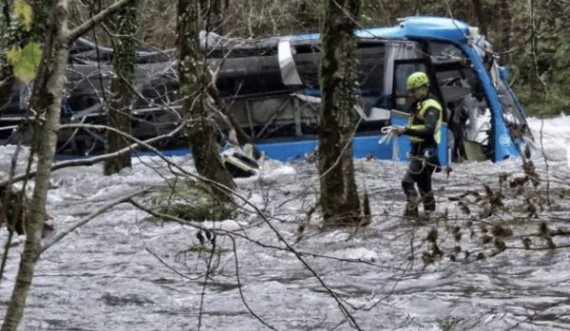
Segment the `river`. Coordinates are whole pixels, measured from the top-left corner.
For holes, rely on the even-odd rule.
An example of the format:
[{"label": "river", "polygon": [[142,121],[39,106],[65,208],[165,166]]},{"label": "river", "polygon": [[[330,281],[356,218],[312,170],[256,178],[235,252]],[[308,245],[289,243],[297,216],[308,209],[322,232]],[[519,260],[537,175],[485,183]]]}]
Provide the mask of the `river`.
[{"label": "river", "polygon": [[[361,192],[368,191],[373,223],[360,229],[322,229],[316,212],[308,223],[307,216],[316,199],[318,184],[315,164],[304,161],[289,164],[268,160],[263,163],[263,173],[259,176],[237,180],[239,194],[269,217],[265,221],[245,202],[236,217],[220,222],[207,222],[203,225],[217,230],[215,255],[209,254],[211,242],[200,245],[196,229],[171,222],[151,221],[147,214],[124,203],[93,220],[46,251],[38,264],[20,330],[245,330],[477,330],[570,330],[570,249],[562,246],[570,244],[570,235],[553,236],[554,249],[548,249],[546,239],[536,236],[543,221],[552,232],[570,227],[570,169],[566,159],[566,147],[570,141],[570,118],[562,116],[545,122],[530,119],[536,137],[543,128],[542,140],[549,162],[537,154],[532,160],[542,181],[536,189],[528,182],[522,193],[509,189],[509,181],[523,173],[521,160],[509,160],[496,164],[488,162],[452,165],[453,171],[435,175],[434,184],[440,218],[429,222],[413,222],[400,218],[404,200],[399,183],[407,165],[388,161],[356,160],[357,183]],[[105,178],[100,165],[55,171],[48,197],[48,211],[57,233],[109,202],[139,188],[162,183],[164,176],[172,177],[163,161],[155,157],[135,158],[133,169]],[[483,220],[469,217],[453,198],[471,190],[485,196],[484,182],[496,193],[500,187],[499,178],[506,173],[511,174],[501,190],[505,209]],[[0,312],[3,317],[14,281],[24,239],[20,236],[12,247],[5,277],[0,284]],[[437,229],[435,241],[442,254],[434,257],[432,244],[425,239]],[[194,171],[190,158],[178,157],[173,161],[190,171]],[[511,231],[513,235],[499,236],[491,235],[496,224]],[[528,217],[528,204],[538,207],[536,217]],[[551,198],[551,206],[537,202],[547,194]],[[10,159],[3,156],[0,168],[6,171]],[[524,249],[523,240],[527,236],[532,242],[529,250]],[[1,154],[9,155],[14,148],[2,147]],[[476,215],[481,209],[472,204],[470,214]],[[506,249],[498,253],[497,237]],[[0,242],[5,243],[6,231],[1,230]],[[150,199],[138,198],[140,202],[150,206]],[[305,227],[299,236],[299,224]]]}]

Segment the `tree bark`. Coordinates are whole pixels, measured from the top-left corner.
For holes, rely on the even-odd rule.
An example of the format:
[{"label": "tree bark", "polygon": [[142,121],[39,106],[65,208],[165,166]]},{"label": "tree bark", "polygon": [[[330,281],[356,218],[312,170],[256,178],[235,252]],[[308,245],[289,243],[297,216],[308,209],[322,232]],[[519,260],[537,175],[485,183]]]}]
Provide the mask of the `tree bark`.
[{"label": "tree bark", "polygon": [[2,9],[2,13],[4,21],[4,25],[7,26],[9,26],[11,21],[10,12],[10,2],[6,0],[4,1],[3,2]]},{"label": "tree bark", "polygon": [[0,67],[0,117],[6,108],[9,102],[12,88],[14,81],[13,73],[11,68],[8,64]]},{"label": "tree bark", "polygon": [[341,1],[325,0],[325,17],[322,41],[323,56],[320,68],[320,83],[322,94],[322,101],[320,112],[319,145],[320,203],[323,213],[323,217],[326,223],[343,225],[358,223],[360,219],[360,203],[354,177],[352,134],[355,128],[356,116],[354,109],[357,77],[354,51],[356,47],[356,38],[353,33],[359,13],[360,5],[360,0],[345,0]]},{"label": "tree bark", "polygon": [[38,77],[32,93],[31,105],[32,109],[45,114],[45,121],[41,127],[41,138],[38,155],[37,173],[33,195],[30,207],[30,219],[26,227],[27,232],[25,245],[21,259],[16,282],[7,311],[2,331],[16,330],[23,314],[28,292],[32,282],[36,262],[39,256],[46,200],[53,159],[56,147],[61,103],[64,87],[64,76],[69,50],[69,45],[67,41],[67,21],[68,17],[66,0],[59,0],[53,11],[52,22],[44,47],[44,51]]},{"label": "tree bark", "polygon": [[[214,128],[207,110],[205,99],[207,95],[207,89],[208,83],[207,79],[205,58],[199,47],[198,37],[200,22],[198,6],[198,1],[186,0],[178,0],[178,39],[177,43],[179,59],[179,87],[181,96],[184,100],[182,106],[183,112],[189,122],[187,133],[191,147],[196,169],[201,176],[232,189],[236,187],[232,177],[222,163],[219,153],[219,147],[214,135]],[[226,200],[230,197],[224,191],[214,187],[214,191],[222,200]]]},{"label": "tree bark", "polygon": [[[501,32],[502,36],[501,41],[501,51],[505,52],[510,50],[511,46],[512,21],[512,15],[510,7],[509,0],[501,0],[499,4],[500,5],[501,21],[502,27]],[[510,64],[511,57],[510,53],[503,57],[506,64]]]},{"label": "tree bark", "polygon": [[68,31],[68,0],[58,0],[52,10],[52,14],[43,49],[42,59],[33,88],[30,107],[39,114],[45,114],[44,119],[37,127],[40,137],[38,149],[37,172],[33,194],[30,203],[30,217],[26,226],[26,239],[15,284],[2,327],[1,331],[16,331],[23,315],[28,293],[32,283],[36,263],[40,255],[41,245],[41,240],[47,195],[50,182],[51,169],[56,149],[57,137],[60,124],[60,113],[65,81],[65,73],[71,42],[105,18],[132,0],[119,0],[102,12],[98,14],[72,31]]},{"label": "tree bark", "polygon": [[202,16],[206,18],[206,30],[222,35],[224,34],[224,26],[225,12],[228,6],[228,0],[200,0],[201,6],[203,12]]},{"label": "tree bark", "polygon": [[[135,95],[130,86],[134,86],[135,74],[137,40],[134,38],[138,28],[138,13],[139,1],[135,0],[131,4],[115,15],[116,24],[115,33],[119,35],[118,39],[114,44],[115,55],[114,58],[114,67],[116,75],[112,82],[111,91],[113,96],[111,100],[107,119],[108,125],[126,133],[131,135],[131,107],[134,101]],[[131,167],[131,153],[123,153],[112,159],[106,161],[104,165],[104,171],[105,175],[109,175],[117,173],[122,169]],[[107,136],[106,149],[106,153],[113,153],[122,149],[130,145],[129,141],[123,136],[108,130]]]}]

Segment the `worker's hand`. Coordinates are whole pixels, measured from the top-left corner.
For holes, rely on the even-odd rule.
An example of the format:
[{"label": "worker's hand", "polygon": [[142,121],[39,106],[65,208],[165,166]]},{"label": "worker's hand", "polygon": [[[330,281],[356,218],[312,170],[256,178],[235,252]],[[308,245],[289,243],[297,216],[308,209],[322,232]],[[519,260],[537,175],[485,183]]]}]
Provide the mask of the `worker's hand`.
[{"label": "worker's hand", "polygon": [[395,126],[397,127],[393,127],[392,132],[394,134],[398,136],[402,135],[403,133],[404,135],[405,129],[404,127]]}]

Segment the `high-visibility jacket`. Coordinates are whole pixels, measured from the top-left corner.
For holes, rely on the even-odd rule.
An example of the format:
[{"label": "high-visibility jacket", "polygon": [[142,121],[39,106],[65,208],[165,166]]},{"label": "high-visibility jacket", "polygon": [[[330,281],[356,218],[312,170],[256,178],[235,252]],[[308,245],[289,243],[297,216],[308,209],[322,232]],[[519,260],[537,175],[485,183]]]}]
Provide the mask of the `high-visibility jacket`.
[{"label": "high-visibility jacket", "polygon": [[[438,117],[436,127],[434,133],[434,140],[438,145],[441,141],[441,128],[443,112],[443,109],[440,103],[436,100],[430,97],[418,102],[417,106],[418,110],[411,115],[408,119],[407,128],[414,130],[422,130],[426,128],[424,117],[428,109],[433,108],[438,109]],[[410,139],[412,143],[419,143],[424,142],[424,138],[412,135],[409,135]]]}]

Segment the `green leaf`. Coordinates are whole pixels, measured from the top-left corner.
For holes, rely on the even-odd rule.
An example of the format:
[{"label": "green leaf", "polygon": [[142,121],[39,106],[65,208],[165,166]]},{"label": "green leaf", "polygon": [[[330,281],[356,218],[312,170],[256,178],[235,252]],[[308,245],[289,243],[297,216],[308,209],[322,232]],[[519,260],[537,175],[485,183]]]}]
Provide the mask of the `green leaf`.
[{"label": "green leaf", "polygon": [[12,45],[6,56],[8,63],[12,66],[14,66],[20,61],[21,57],[21,48],[17,45]]},{"label": "green leaf", "polygon": [[30,5],[26,0],[16,0],[14,4],[14,10],[15,14],[20,20],[23,26],[26,31],[30,31],[33,21],[33,9]]},{"label": "green leaf", "polygon": [[13,66],[14,73],[17,78],[26,83],[31,82],[36,76],[37,70],[40,64],[42,52],[38,44],[34,42],[29,42],[21,51],[21,57],[19,61]]}]

